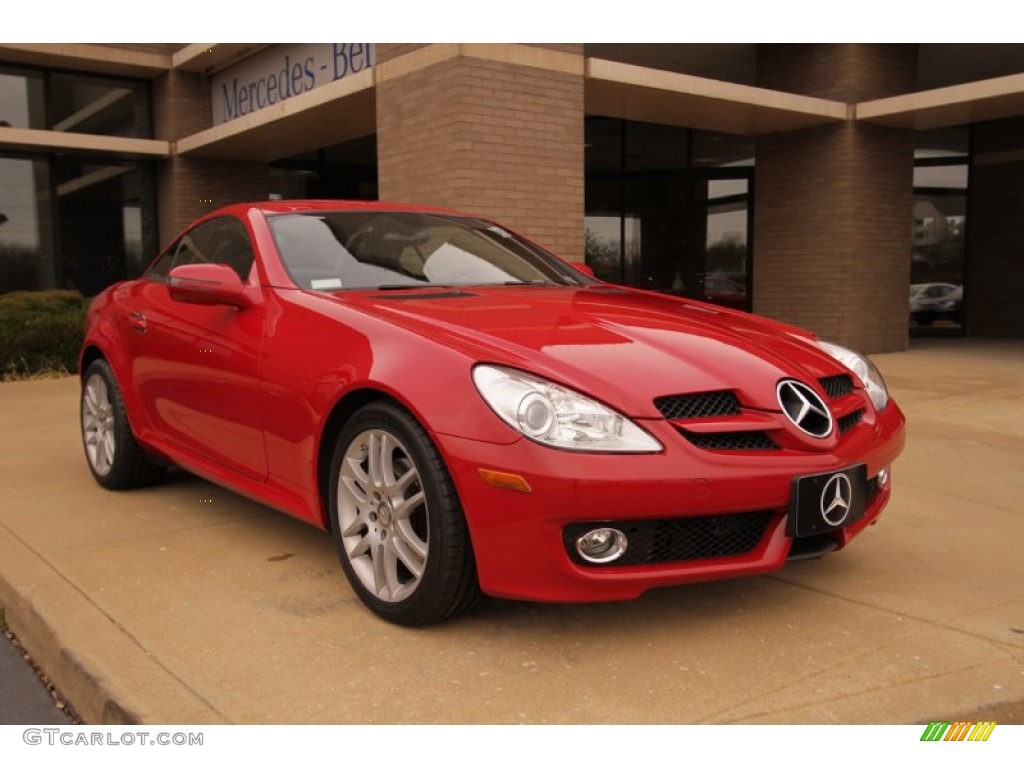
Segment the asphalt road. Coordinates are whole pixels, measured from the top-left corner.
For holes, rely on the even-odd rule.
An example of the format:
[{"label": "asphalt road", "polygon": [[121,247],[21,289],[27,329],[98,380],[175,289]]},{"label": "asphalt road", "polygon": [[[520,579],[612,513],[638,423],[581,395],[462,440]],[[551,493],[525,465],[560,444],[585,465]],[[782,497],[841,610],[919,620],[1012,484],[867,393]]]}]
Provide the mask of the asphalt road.
[{"label": "asphalt road", "polygon": [[32,668],[25,660],[19,650],[15,648],[5,635],[0,635],[0,712],[0,725],[67,725],[70,721],[62,710],[57,709],[48,691]]}]

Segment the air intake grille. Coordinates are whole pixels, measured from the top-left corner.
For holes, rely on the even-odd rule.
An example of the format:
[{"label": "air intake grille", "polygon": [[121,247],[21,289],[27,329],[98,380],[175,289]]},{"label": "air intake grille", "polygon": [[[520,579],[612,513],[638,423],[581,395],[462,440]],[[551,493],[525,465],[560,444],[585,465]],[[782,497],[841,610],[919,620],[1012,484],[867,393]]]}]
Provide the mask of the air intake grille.
[{"label": "air intake grille", "polygon": [[872,504],[877,497],[880,491],[880,488],[877,476],[868,480],[866,487],[866,504],[868,505]]},{"label": "air intake grille", "polygon": [[692,433],[680,430],[681,434],[694,445],[705,450],[718,451],[768,451],[779,450],[779,446],[770,439],[764,431],[742,432],[730,432],[703,434]]},{"label": "air intake grille", "polygon": [[[762,539],[772,516],[771,510],[731,514],[641,521],[630,521],[570,524],[563,531],[563,539],[567,552],[574,561],[588,567],[599,567],[672,563],[743,555],[754,549]],[[622,558],[607,564],[595,564],[582,561],[576,553],[575,544],[577,538],[595,527],[614,527],[624,532],[628,540],[628,547]]]},{"label": "air intake grille", "polygon": [[852,380],[848,375],[844,374],[833,376],[820,379],[819,382],[830,399],[836,399],[852,392],[854,388]]},{"label": "air intake grille", "polygon": [[845,433],[857,425],[863,419],[863,409],[860,409],[838,419],[837,423],[840,433]]},{"label": "air intake grille", "polygon": [[661,414],[667,419],[678,420],[692,419],[740,414],[740,408],[738,400],[732,391],[719,391],[698,394],[665,396],[655,399],[654,404]]}]

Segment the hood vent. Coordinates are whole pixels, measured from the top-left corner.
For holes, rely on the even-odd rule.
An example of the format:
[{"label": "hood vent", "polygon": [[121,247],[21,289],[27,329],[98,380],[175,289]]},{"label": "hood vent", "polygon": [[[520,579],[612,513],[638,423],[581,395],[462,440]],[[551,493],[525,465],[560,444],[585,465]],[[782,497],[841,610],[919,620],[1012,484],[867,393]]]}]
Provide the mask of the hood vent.
[{"label": "hood vent", "polygon": [[737,415],[741,413],[738,399],[732,391],[720,391],[686,395],[676,395],[660,397],[654,400],[655,406],[666,419],[675,420],[684,420]]}]

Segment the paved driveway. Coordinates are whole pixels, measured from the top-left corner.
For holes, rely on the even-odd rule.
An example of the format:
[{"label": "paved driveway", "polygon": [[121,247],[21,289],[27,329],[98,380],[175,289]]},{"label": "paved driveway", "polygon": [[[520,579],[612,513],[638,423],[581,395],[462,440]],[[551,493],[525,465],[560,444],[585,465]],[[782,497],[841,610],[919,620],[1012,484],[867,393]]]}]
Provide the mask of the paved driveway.
[{"label": "paved driveway", "polygon": [[420,631],[383,624],[362,608],[342,577],[328,535],[181,472],[156,488],[116,494],[99,489],[88,474],[77,438],[77,381],[70,379],[0,385],[0,598],[12,628],[87,722],[276,723],[907,723],[974,715],[1020,724],[1024,693],[1024,343],[933,341],[910,352],[876,357],[909,419],[908,449],[894,469],[894,500],[880,522],[845,551],[818,561],[794,563],[775,575],[655,591],[632,603],[579,606],[492,602],[460,621]]}]

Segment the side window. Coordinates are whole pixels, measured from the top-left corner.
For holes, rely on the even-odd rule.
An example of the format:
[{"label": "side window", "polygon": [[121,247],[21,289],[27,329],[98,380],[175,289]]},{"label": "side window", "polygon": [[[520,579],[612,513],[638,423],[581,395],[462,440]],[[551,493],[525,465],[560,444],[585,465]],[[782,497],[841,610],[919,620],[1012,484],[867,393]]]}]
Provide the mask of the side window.
[{"label": "side window", "polygon": [[223,263],[235,270],[241,280],[247,281],[254,263],[254,256],[249,237],[242,222],[232,217],[220,217],[202,223],[185,233],[176,243],[172,244],[147,272],[147,277],[164,282],[172,268],[188,264],[205,263]]},{"label": "side window", "polygon": [[162,282],[166,282],[172,263],[174,255],[176,252],[180,241],[173,244],[159,256],[157,260],[153,262],[144,275],[145,278]]}]

